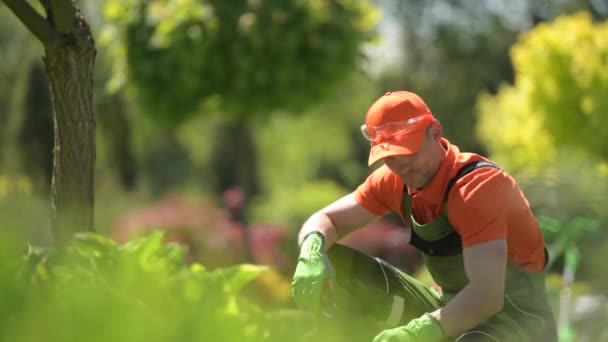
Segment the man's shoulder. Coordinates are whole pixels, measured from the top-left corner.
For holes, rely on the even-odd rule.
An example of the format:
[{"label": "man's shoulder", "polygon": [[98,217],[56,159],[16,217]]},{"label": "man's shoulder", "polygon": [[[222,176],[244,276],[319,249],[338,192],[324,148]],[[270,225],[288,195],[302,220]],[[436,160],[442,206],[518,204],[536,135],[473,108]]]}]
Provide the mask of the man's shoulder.
[{"label": "man's shoulder", "polygon": [[399,186],[403,187],[403,183],[399,177],[389,169],[385,164],[372,171],[367,181],[371,181],[374,185],[384,187],[394,187]]},{"label": "man's shoulder", "polygon": [[399,177],[393,173],[385,166],[381,166],[374,170],[368,177],[365,182],[360,185],[354,192],[355,200],[371,212],[379,216],[384,216],[387,212],[396,210],[399,206],[400,200],[400,195],[403,191],[403,183]]},{"label": "man's shoulder", "polygon": [[442,143],[448,151],[447,155],[448,159],[451,164],[451,171],[450,176],[455,176],[461,168],[462,168],[466,165],[476,161],[492,162],[491,160],[484,156],[478,153],[462,151],[458,145],[452,143],[448,140],[446,138],[442,138]]},{"label": "man's shoulder", "polygon": [[472,162],[479,161],[483,161],[487,162],[494,163],[493,161],[486,157],[480,154],[471,152],[459,152],[454,161],[454,166],[457,168],[461,167]]},{"label": "man's shoulder", "polygon": [[[459,188],[467,185],[475,187],[481,186],[485,188],[502,187],[501,183],[506,180],[513,182],[512,178],[499,164],[488,158],[480,154],[471,152],[464,152],[456,151],[455,155],[453,159],[449,176],[448,187]],[[497,181],[485,182],[493,178],[500,178],[504,181],[496,180]]]},{"label": "man's shoulder", "polygon": [[378,177],[387,178],[396,177],[396,176],[385,164],[381,165],[371,172],[371,175]]},{"label": "man's shoulder", "polygon": [[498,165],[484,159],[474,160],[478,162],[476,167],[467,168],[467,165],[472,165],[464,163],[460,170],[466,172],[461,172],[453,178],[453,187],[449,195],[450,202],[458,202],[469,203],[475,198],[481,199],[481,202],[490,201],[492,202],[501,197],[509,197],[520,192],[518,185],[514,178]]}]

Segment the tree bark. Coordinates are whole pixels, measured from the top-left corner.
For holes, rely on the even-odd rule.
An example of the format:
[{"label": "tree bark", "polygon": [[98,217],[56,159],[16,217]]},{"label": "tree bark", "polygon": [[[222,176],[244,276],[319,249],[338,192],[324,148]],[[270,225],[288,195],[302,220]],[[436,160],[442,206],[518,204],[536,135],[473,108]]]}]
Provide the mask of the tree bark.
[{"label": "tree bark", "polygon": [[54,142],[53,131],[53,108],[48,79],[42,64],[37,62],[31,65],[28,76],[23,115],[23,119],[18,136],[18,148],[22,170],[30,178],[35,192],[48,198],[50,193],[53,169],[53,146]]},{"label": "tree bark", "polygon": [[107,150],[109,162],[116,167],[114,171],[119,179],[124,189],[128,191],[133,191],[136,187],[138,172],[132,148],[131,131],[131,125],[125,113],[125,105],[123,97],[118,94],[112,94],[104,96],[98,97],[97,108],[98,113],[97,120],[99,132],[107,143]]},{"label": "tree bark", "polygon": [[53,235],[56,246],[68,243],[75,232],[92,231],[94,226],[94,172],[96,147],[95,134],[95,120],[93,108],[93,77],[96,48],[89,26],[78,8],[76,0],[40,0],[46,13],[46,18],[33,8],[28,1],[20,0],[2,0],[15,15],[44,46],[45,54],[44,60],[52,97],[54,133],[53,171],[51,188],[52,202],[52,223]]},{"label": "tree bark", "polygon": [[217,147],[211,159],[214,170],[216,190],[220,196],[225,196],[228,191],[241,191],[244,197],[242,202],[235,206],[227,206],[232,219],[239,222],[244,230],[245,241],[244,252],[247,258],[246,262],[252,262],[250,239],[249,224],[247,215],[250,199],[258,193],[260,187],[257,170],[257,156],[255,142],[249,122],[245,119],[224,122],[216,131],[215,143]]},{"label": "tree bark", "polygon": [[52,217],[52,224],[55,242],[61,244],[67,242],[73,233],[81,231],[92,231],[94,223],[94,168],[96,155],[95,122],[93,107],[93,73],[96,51],[90,29],[82,17],[76,17],[78,29],[67,39],[60,44],[45,44],[45,63],[50,84],[54,107],[54,127],[55,137],[53,174],[51,187],[53,212]]},{"label": "tree bark", "polygon": [[227,190],[237,186],[245,193],[247,199],[255,196],[258,192],[260,187],[257,172],[257,159],[255,143],[249,123],[246,119],[236,119],[223,122],[216,130],[216,134],[214,138],[216,147],[211,158],[211,165],[214,167],[216,192],[220,195]]}]

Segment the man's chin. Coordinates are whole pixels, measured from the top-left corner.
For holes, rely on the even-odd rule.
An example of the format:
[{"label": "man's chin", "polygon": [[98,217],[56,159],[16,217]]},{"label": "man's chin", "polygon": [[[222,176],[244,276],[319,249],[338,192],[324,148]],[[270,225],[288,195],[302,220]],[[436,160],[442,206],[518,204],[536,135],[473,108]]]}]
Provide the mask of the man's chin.
[{"label": "man's chin", "polygon": [[426,184],[426,182],[421,181],[418,179],[416,179],[401,177],[405,185],[411,188],[419,190],[423,188]]},{"label": "man's chin", "polygon": [[405,178],[401,177],[402,181],[403,179],[404,184],[410,188],[413,188],[418,189],[419,187],[419,183],[411,180],[411,179],[409,180]]}]

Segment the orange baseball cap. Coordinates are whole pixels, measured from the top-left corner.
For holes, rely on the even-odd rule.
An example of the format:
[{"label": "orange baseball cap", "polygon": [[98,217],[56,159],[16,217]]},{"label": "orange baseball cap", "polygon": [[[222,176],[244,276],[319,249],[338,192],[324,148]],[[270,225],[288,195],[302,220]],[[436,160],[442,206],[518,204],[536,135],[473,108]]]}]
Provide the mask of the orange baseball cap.
[{"label": "orange baseball cap", "polygon": [[395,91],[393,92],[388,92],[371,105],[366,115],[365,124],[367,130],[374,129],[382,133],[382,126],[391,123],[399,123],[404,125],[399,132],[391,136],[384,136],[381,134],[371,142],[371,146],[368,163],[369,166],[386,157],[397,155],[408,155],[416,153],[423,143],[426,129],[430,126],[435,119],[428,107],[418,95],[407,91]]}]

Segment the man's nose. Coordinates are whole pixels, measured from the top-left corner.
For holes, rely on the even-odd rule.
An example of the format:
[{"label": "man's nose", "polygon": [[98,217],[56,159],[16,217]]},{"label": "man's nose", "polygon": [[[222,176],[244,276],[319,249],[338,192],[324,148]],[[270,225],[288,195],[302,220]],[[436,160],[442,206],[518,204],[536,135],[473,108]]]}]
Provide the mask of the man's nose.
[{"label": "man's nose", "polygon": [[383,132],[381,131],[377,131],[375,139],[376,142],[381,142],[390,138],[390,137]]}]

